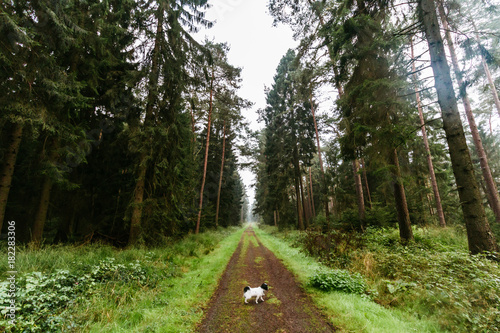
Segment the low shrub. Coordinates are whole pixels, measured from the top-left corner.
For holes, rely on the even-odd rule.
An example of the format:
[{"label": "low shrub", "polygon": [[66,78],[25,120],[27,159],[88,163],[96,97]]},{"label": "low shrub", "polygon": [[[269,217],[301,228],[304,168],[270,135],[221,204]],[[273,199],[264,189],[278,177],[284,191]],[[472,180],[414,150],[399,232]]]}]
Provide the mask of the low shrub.
[{"label": "low shrub", "polygon": [[500,332],[500,269],[497,262],[487,259],[486,255],[471,256],[467,249],[467,239],[463,226],[444,228],[414,228],[415,241],[405,245],[401,244],[398,230],[394,228],[368,228],[365,233],[355,235],[339,231],[318,231],[296,232],[290,237],[291,232],[284,238],[307,254],[317,258],[338,273],[319,273],[313,276],[310,282],[317,288],[323,290],[338,290],[347,286],[352,286],[349,277],[363,276],[366,284],[364,290],[376,302],[387,307],[395,307],[430,319],[440,324],[443,329],[458,332]]},{"label": "low shrub", "polygon": [[[16,295],[16,326],[9,329],[20,332],[47,332],[58,331],[62,325],[66,327],[75,325],[71,316],[62,316],[61,313],[70,305],[88,296],[97,284],[116,283],[129,283],[134,282],[142,286],[155,284],[158,279],[150,271],[147,275],[145,268],[138,262],[123,264],[117,264],[114,258],[105,258],[96,265],[76,269],[80,274],[71,273],[67,270],[58,270],[52,273],[31,272],[24,275],[17,281],[18,291]],[[9,281],[0,283],[0,304],[8,304],[9,300],[8,295]],[[1,312],[3,316],[8,312],[4,307]],[[156,275],[161,274],[157,271]]]},{"label": "low shrub", "polygon": [[324,271],[318,272],[312,276],[310,280],[310,284],[314,287],[323,291],[339,291],[351,294],[364,294],[366,290],[366,284],[362,276],[358,273],[352,274],[345,270],[332,270],[330,271]]},{"label": "low shrub", "polygon": [[[105,308],[109,313],[134,299],[136,301],[145,295],[157,295],[164,280],[181,276],[203,255],[213,251],[219,242],[236,230],[229,228],[220,231],[188,236],[181,240],[171,241],[168,247],[151,249],[135,248],[120,251],[107,246],[93,244],[81,247],[71,246],[46,246],[40,249],[21,248],[16,259],[16,267],[19,273],[16,279],[16,326],[9,324],[7,315],[7,305],[11,302],[10,281],[0,282],[0,332],[43,332],[82,331],[91,322],[100,320],[103,315],[100,309]],[[127,313],[126,320],[130,319],[128,307],[123,307],[115,313]],[[8,271],[6,265],[0,265],[0,276]],[[195,257],[196,261],[188,259]]]}]

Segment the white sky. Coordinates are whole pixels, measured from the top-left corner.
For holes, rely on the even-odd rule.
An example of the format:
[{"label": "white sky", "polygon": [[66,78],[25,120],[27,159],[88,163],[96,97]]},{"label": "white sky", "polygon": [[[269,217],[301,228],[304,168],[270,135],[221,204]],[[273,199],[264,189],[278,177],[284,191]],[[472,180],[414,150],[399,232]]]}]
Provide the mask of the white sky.
[{"label": "white sky", "polygon": [[[228,56],[229,64],[243,68],[242,75],[243,80],[239,95],[255,103],[252,109],[243,111],[253,130],[255,130],[263,126],[257,123],[257,110],[265,106],[264,86],[271,86],[279,62],[289,48],[293,48],[298,44],[293,40],[291,28],[283,25],[272,27],[273,18],[268,14],[267,5],[267,0],[214,0],[211,7],[207,13],[207,19],[216,21],[212,29],[203,29],[195,37],[202,42],[206,37],[217,42],[227,42],[231,48]],[[254,189],[249,187],[255,180],[253,174],[247,170],[239,170],[246,187],[250,202],[254,201]]]}]

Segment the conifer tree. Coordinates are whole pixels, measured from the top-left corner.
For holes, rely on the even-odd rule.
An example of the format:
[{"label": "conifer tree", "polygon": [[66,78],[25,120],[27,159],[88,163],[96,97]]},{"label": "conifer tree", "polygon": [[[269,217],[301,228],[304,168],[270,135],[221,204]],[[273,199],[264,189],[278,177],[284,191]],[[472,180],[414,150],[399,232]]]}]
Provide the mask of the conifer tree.
[{"label": "conifer tree", "polygon": [[333,16],[330,29],[323,32],[335,37],[330,45],[332,49],[331,53],[336,55],[340,68],[339,74],[335,79],[341,83],[345,81],[344,94],[339,101],[339,105],[343,118],[347,120],[349,131],[345,132],[350,136],[342,141],[344,150],[348,155],[355,156],[355,151],[359,148],[368,147],[384,158],[390,169],[401,240],[405,242],[413,239],[408,208],[405,191],[403,184],[397,148],[405,139],[398,128],[402,110],[408,110],[408,106],[405,101],[397,97],[399,92],[405,84],[403,80],[389,64],[388,54],[392,52],[399,41],[384,34],[382,24],[388,16],[387,9],[387,3],[362,1],[355,3],[344,3],[334,12],[339,16]]},{"label": "conifer tree", "polygon": [[[274,215],[274,211],[286,210],[282,205],[288,202],[288,189],[293,187],[296,213],[295,218],[299,229],[305,229],[304,213],[305,205],[301,193],[301,186],[302,170],[301,165],[310,166],[314,151],[314,123],[310,110],[311,106],[307,93],[307,87],[300,84],[299,75],[294,52],[290,49],[278,65],[272,88],[268,90],[266,99],[267,105],[265,109],[260,112],[266,126],[265,131],[266,138],[264,151],[269,184],[269,194],[260,199],[259,206],[268,215]],[[291,177],[294,183],[287,183]]]},{"label": "conifer tree", "polygon": [[474,176],[472,164],[455,98],[449,67],[445,55],[443,42],[440,34],[436,11],[436,6],[434,0],[420,0],[418,10],[419,18],[422,23],[429,47],[435,80],[435,87],[438,95],[438,99],[442,112],[444,129],[446,134],[452,165],[456,180],[468,236],[469,250],[473,255],[485,251],[494,252],[498,250],[495,238],[491,230],[484,211],[477,182]]},{"label": "conifer tree", "polygon": [[[179,1],[146,1],[142,7],[142,19],[144,32],[152,46],[149,51],[145,68],[147,85],[144,116],[144,121],[135,130],[137,137],[138,158],[136,183],[131,206],[129,245],[133,245],[138,241],[141,234],[144,202],[148,185],[154,185],[154,180],[148,179],[148,170],[155,170],[153,174],[159,172],[165,182],[169,196],[178,191],[171,188],[180,170],[175,173],[176,166],[184,157],[185,152],[181,146],[184,126],[180,118],[184,119],[184,115],[179,114],[182,107],[182,94],[187,81],[186,64],[187,54],[191,52],[198,52],[202,48],[190,37],[190,32],[195,31],[199,25],[209,26],[212,24],[203,18],[203,10],[207,6],[205,0]],[[169,146],[160,148],[156,145],[166,139]],[[168,163],[170,170],[158,170],[159,166],[164,165]],[[155,149],[160,149],[165,154],[157,155]],[[161,162],[157,159],[161,156],[169,162]],[[165,203],[176,203],[170,197]],[[179,207],[170,207],[174,210]]]}]

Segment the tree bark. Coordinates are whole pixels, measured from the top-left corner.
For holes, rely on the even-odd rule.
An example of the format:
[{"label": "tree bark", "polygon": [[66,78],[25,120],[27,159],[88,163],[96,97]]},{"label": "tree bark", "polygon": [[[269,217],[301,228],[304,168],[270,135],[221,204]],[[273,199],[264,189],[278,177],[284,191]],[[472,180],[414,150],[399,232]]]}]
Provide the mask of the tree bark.
[{"label": "tree bark", "polygon": [[302,173],[300,173],[299,182],[301,199],[303,215],[304,215],[304,228],[307,228],[308,226],[308,221],[309,217],[308,215],[308,211],[303,184]]},{"label": "tree bark", "polygon": [[438,96],[438,100],[442,113],[443,125],[447,139],[452,166],[456,181],[467,231],[469,250],[473,255],[486,251],[494,252],[498,250],[495,238],[488,223],[482,203],[478,184],[475,178],[472,163],[454,94],[450,71],[446,58],[443,42],[440,33],[434,0],[419,0],[420,17],[429,46],[432,67],[435,79],[435,86]]},{"label": "tree bark", "polygon": [[34,221],[33,226],[32,237],[32,241],[35,245],[39,245],[42,240],[43,232],[47,216],[50,200],[50,196],[53,184],[53,183],[49,176],[45,176],[42,188],[40,200],[36,215]]},{"label": "tree bark", "polygon": [[330,211],[329,213],[328,200],[328,194],[327,187],[324,170],[323,162],[321,153],[321,149],[319,135],[313,102],[312,98],[312,94],[310,97],[311,109],[315,130],[317,143],[318,155],[319,160],[322,179],[323,184],[322,185],[324,200],[323,199],[324,203],[325,214],[327,221],[329,221]]},{"label": "tree bark", "polygon": [[210,92],[209,110],[207,124],[207,132],[206,145],[204,161],[204,168],[202,182],[200,192],[200,196],[198,216],[196,225],[195,234],[199,234],[201,218],[203,202],[203,195],[206,178],[208,160],[209,146],[210,139],[211,123],[211,119],[213,107],[213,85],[215,76],[214,69],[212,69],[212,74]]},{"label": "tree bark", "polygon": [[298,154],[297,144],[295,141],[294,145],[295,145],[293,152],[294,175],[294,177],[296,200],[298,219],[298,226],[299,230],[304,230],[304,226],[303,215],[300,192],[300,174]]},{"label": "tree bark", "polygon": [[[194,103],[194,101],[191,101],[191,110],[190,108],[191,115],[191,126],[192,134],[191,143],[193,143],[194,144],[196,140],[195,120],[193,107]],[[194,152],[194,149],[193,150]]]},{"label": "tree bark", "polygon": [[364,181],[369,204],[370,209],[372,208],[372,204],[371,195],[367,178],[367,175],[365,162],[363,157],[361,157],[362,171]]},{"label": "tree bark", "polygon": [[[417,87],[415,87],[416,99],[417,103],[417,107],[419,114],[421,128],[424,144],[426,151],[426,157],[430,176],[431,180],[431,186],[433,191],[439,222],[441,227],[446,227],[446,223],[443,210],[439,191],[436,179],[428,140],[425,126],[425,122],[422,109],[420,95]],[[413,61],[414,55],[413,42],[411,38],[410,42],[411,46],[411,57]],[[412,65],[412,70],[414,73],[414,79],[417,80],[415,61]]]},{"label": "tree bark", "polygon": [[[40,199],[39,204],[35,218],[33,224],[32,241],[35,245],[39,245],[42,241],[44,228],[47,217],[48,210],[50,202],[50,198],[53,185],[52,179],[49,175],[45,175],[41,191]],[[56,162],[58,154],[57,150],[58,148],[58,144],[55,138],[48,157],[48,162],[51,163]]]},{"label": "tree bark", "polygon": [[412,231],[409,213],[405,194],[405,190],[403,185],[401,181],[401,174],[398,157],[397,151],[398,150],[394,149],[392,155],[392,162],[393,166],[392,170],[395,201],[398,217],[400,236],[401,241],[404,243],[414,239]]},{"label": "tree bark", "polygon": [[312,173],[311,166],[309,169],[309,178],[310,196],[310,205],[311,203],[313,217],[316,217],[315,207],[313,190]]},{"label": "tree bark", "polygon": [[355,187],[357,200],[358,210],[358,216],[360,220],[362,230],[365,226],[365,207],[362,186],[361,176],[359,172],[359,163],[358,159],[356,159],[352,161],[353,173],[354,173]]},{"label": "tree bark", "polygon": [[216,220],[215,222],[217,228],[218,226],[219,209],[220,203],[220,199],[222,183],[223,175],[224,164],[225,154],[226,131],[226,129],[225,120],[224,122],[223,129],[223,137],[222,156],[221,165],[219,181],[218,194],[217,198],[216,211]]},{"label": "tree bark", "polygon": [[130,226],[129,235],[128,245],[133,246],[138,240],[140,236],[141,230],[141,225],[143,205],[144,194],[146,173],[147,169],[147,157],[145,153],[141,153],[140,162],[134,193],[133,206],[131,217],[131,222]]},{"label": "tree bark", "polygon": [[18,153],[21,141],[22,141],[23,125],[16,122],[13,126],[7,149],[5,153],[4,159],[4,163],[1,175],[0,182],[0,231],[2,230],[3,222],[5,218],[5,215],[8,198],[16,163]]}]

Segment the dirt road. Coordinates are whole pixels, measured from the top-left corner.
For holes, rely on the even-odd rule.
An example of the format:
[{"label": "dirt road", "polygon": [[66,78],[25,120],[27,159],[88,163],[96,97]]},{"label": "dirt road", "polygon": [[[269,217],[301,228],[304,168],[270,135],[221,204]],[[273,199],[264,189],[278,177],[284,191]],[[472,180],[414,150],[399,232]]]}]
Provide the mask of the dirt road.
[{"label": "dirt road", "polygon": [[[244,233],[240,242],[219,282],[219,286],[205,311],[205,316],[198,328],[198,332],[227,332],[236,333],[243,332],[282,333],[301,332],[336,332],[335,328],[329,325],[299,286],[292,275],[275,255],[262,245],[250,227]],[[264,297],[264,302],[255,303],[255,298],[251,299],[248,304],[244,303],[243,290],[244,286],[259,287],[264,281],[270,286]]]}]

